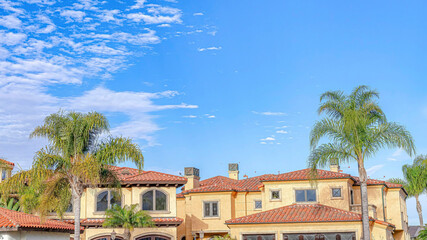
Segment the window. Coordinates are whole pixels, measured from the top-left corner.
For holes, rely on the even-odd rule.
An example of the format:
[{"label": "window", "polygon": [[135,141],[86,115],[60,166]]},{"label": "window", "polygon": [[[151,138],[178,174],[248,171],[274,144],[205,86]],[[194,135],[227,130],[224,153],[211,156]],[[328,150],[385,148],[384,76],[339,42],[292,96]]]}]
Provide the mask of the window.
[{"label": "window", "polygon": [[354,205],[354,194],[353,190],[350,190],[350,201],[351,205]]},{"label": "window", "polygon": [[255,200],[254,203],[254,209],[262,209],[262,201],[260,200]]},{"label": "window", "polygon": [[280,190],[271,190],[271,194],[270,199],[273,200],[280,200],[281,196],[280,195]]},{"label": "window", "polygon": [[243,236],[243,240],[275,240],[275,235],[273,234],[244,234]]},{"label": "window", "polygon": [[117,205],[121,206],[121,200],[119,195],[117,192],[108,190],[109,191],[104,191],[98,194],[97,197],[96,207],[96,211],[101,212],[105,211],[108,209],[110,209],[113,205]]},{"label": "window", "polygon": [[316,190],[312,189],[308,189],[310,190],[295,190],[296,202],[316,202]]},{"label": "window", "polygon": [[73,212],[73,208],[72,201],[71,201],[68,207],[65,211],[67,213],[72,213]]},{"label": "window", "polygon": [[142,210],[149,211],[166,211],[167,209],[167,195],[163,192],[159,190],[152,190],[145,192],[142,196]]},{"label": "window", "polygon": [[3,169],[2,172],[2,180],[5,180],[7,175],[7,170]]},{"label": "window", "polygon": [[210,202],[204,202],[204,217],[219,217],[218,203],[217,201],[214,201]]},{"label": "window", "polygon": [[287,233],[283,234],[283,240],[309,240],[307,239],[314,240],[355,240],[355,234],[353,233],[346,233],[341,232],[332,233],[334,232],[330,233],[293,233],[289,234]]},{"label": "window", "polygon": [[342,196],[341,192],[341,188],[332,188],[332,198],[341,198]]}]

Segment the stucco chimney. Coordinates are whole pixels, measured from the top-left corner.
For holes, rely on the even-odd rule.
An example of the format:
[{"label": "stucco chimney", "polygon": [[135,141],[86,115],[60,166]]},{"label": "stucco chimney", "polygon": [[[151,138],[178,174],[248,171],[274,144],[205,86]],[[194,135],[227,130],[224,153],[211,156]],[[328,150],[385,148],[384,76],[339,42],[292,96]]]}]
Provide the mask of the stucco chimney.
[{"label": "stucco chimney", "polygon": [[335,172],[340,172],[340,168],[339,164],[330,164],[330,171]]},{"label": "stucco chimney", "polygon": [[237,163],[230,163],[229,165],[229,169],[228,174],[229,172],[229,177],[230,179],[239,180],[239,167]]},{"label": "stucco chimney", "polygon": [[199,169],[194,167],[187,167],[184,169],[185,177],[188,179],[186,184],[185,185],[185,190],[188,190],[199,187],[199,179],[200,181],[199,173]]}]

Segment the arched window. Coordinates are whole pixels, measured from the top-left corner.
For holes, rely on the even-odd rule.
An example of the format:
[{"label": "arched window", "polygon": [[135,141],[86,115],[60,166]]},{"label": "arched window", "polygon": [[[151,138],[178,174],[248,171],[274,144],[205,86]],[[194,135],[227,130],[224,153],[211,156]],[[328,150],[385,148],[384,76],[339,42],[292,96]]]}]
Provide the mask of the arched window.
[{"label": "arched window", "polygon": [[106,209],[110,209],[113,205],[117,205],[121,206],[121,201],[120,197],[118,193],[114,191],[107,190],[102,192],[97,195],[96,210],[97,211],[102,212],[108,210]]},{"label": "arched window", "polygon": [[167,195],[163,192],[159,190],[152,190],[145,192],[142,196],[142,210],[149,211],[166,211],[167,209]]}]

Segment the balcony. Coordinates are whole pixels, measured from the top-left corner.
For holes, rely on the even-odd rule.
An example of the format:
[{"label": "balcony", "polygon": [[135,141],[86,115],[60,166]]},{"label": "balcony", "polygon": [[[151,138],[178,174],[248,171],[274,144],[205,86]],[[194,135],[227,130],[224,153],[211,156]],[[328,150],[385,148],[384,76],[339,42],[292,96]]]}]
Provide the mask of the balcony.
[{"label": "balcony", "polygon": [[[377,219],[377,207],[375,205],[369,204],[368,206],[369,212],[369,216],[375,218],[373,219]],[[350,205],[350,211],[355,212],[361,214],[362,212],[361,204],[353,204],[355,205]]]}]

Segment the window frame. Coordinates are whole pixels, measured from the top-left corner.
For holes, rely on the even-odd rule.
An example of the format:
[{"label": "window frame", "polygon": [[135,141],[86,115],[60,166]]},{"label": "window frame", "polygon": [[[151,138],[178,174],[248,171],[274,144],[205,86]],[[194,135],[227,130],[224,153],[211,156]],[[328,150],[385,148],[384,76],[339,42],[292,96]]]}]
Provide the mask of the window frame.
[{"label": "window frame", "polygon": [[[263,206],[262,201],[261,199],[254,199],[254,210],[258,210],[256,211],[262,210],[262,204]],[[255,203],[260,202],[261,202],[261,208],[257,208],[257,204]]]},{"label": "window frame", "polygon": [[[108,189],[110,190],[106,190],[98,191],[96,192],[94,202],[95,202],[94,209],[94,214],[103,214],[106,212],[104,211],[98,211],[97,207],[98,203],[98,197],[101,193],[108,192],[107,197],[107,210],[110,209],[111,209],[111,201],[110,203],[111,192],[116,191],[114,190]],[[123,207],[124,199],[123,193],[122,195],[120,191],[117,191],[117,192],[120,197],[120,206]]]},{"label": "window frame", "polygon": [[[216,219],[220,218],[221,214],[220,201],[218,200],[206,200],[208,201],[203,201],[202,208],[203,214],[203,218],[206,219]],[[215,203],[217,204],[217,214],[216,216],[210,215],[212,216],[206,216],[205,208],[205,204],[210,204],[210,210],[211,212],[213,208],[211,204],[212,204]]]},{"label": "window frame", "polygon": [[[317,189],[315,188],[294,188],[294,203],[317,203],[319,198]],[[313,190],[315,191],[315,195],[316,199],[315,201],[307,201],[307,191],[310,191],[308,190]],[[296,191],[304,191],[305,201],[297,201],[297,196]]]},{"label": "window frame", "polygon": [[[342,199],[344,198],[343,191],[343,187],[341,186],[331,186],[331,199],[338,200]],[[340,189],[340,196],[338,197],[333,196],[333,193],[334,189]]]},{"label": "window frame", "polygon": [[[269,197],[270,201],[280,201],[282,200],[282,196],[281,192],[282,193],[281,189],[270,189],[269,193],[270,191]],[[279,194],[279,198],[273,198],[273,192],[278,192]]]},{"label": "window frame", "polygon": [[[147,212],[154,213],[170,213],[170,206],[169,201],[170,203],[170,197],[169,193],[161,189],[157,188],[151,188],[144,191],[140,194],[140,209]],[[143,210],[143,195],[151,191],[153,191],[153,210]],[[166,209],[164,210],[156,210],[156,201],[157,191],[159,191],[166,195]]]}]

